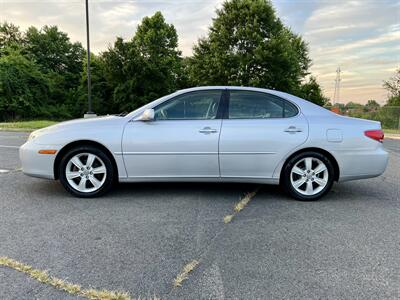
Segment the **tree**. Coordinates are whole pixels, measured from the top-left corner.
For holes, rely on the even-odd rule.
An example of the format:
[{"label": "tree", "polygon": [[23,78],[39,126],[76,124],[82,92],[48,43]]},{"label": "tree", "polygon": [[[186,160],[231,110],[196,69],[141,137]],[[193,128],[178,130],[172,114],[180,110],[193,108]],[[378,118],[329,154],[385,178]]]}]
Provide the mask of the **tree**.
[{"label": "tree", "polygon": [[308,82],[303,83],[300,88],[299,92],[295,92],[296,95],[300,97],[310,101],[316,104],[321,106],[325,106],[329,101],[328,100],[323,94],[322,90],[320,86],[317,82],[315,77],[311,76]]},{"label": "tree", "polygon": [[394,76],[390,79],[384,82],[383,86],[389,93],[389,97],[386,105],[389,106],[400,106],[400,68],[398,69],[397,69]]},{"label": "tree", "polygon": [[46,112],[48,103],[50,88],[49,80],[40,70],[39,66],[34,62],[28,59],[16,51],[14,51],[0,57],[0,119],[4,120],[9,118],[24,117],[32,118],[42,116]]},{"label": "tree", "polygon": [[362,110],[363,109],[363,105],[359,103],[351,102],[352,101],[348,102],[345,106],[346,109],[358,109]]},{"label": "tree", "polygon": [[54,109],[49,110],[49,115],[54,118],[61,117],[71,117],[68,106],[71,106],[71,102],[77,101],[77,92],[80,84],[81,76],[83,69],[83,60],[85,55],[85,51],[80,43],[72,43],[66,33],[59,31],[57,26],[45,26],[39,30],[34,27],[30,27],[25,34],[25,48],[27,58],[33,61],[39,66],[41,71],[50,79],[50,103]]},{"label": "tree", "polygon": [[14,25],[14,24],[6,22],[5,22],[1,24],[0,25],[0,56],[1,54],[5,48],[10,47],[14,48],[20,46],[23,42],[23,36],[19,29],[19,27]]},{"label": "tree", "polygon": [[377,101],[373,100],[368,100],[367,104],[365,106],[365,110],[369,112],[371,111],[375,111],[379,109],[380,108],[380,104]]},{"label": "tree", "polygon": [[108,81],[113,88],[113,111],[128,111],[166,94],[170,93],[178,87],[182,64],[181,54],[178,48],[178,38],[174,26],[166,23],[161,13],[157,12],[153,16],[144,18],[138,27],[135,36],[129,41],[125,42],[122,38],[118,38],[112,48],[102,54],[106,67],[106,77]]},{"label": "tree", "polygon": [[80,43],[71,43],[67,34],[58,30],[57,26],[45,26],[40,30],[34,27],[29,28],[26,33],[26,47],[30,57],[39,65],[45,73],[54,72],[65,77],[65,83],[68,87],[75,86],[79,81],[83,66],[83,60],[85,56],[85,51]]},{"label": "tree", "polygon": [[298,89],[302,80],[307,73],[310,63],[307,46],[301,37],[291,32],[289,28],[285,27],[276,15],[271,3],[265,0],[233,0],[224,2],[222,9],[217,10],[217,16],[209,30],[208,36],[199,40],[193,51],[193,56],[189,62],[190,69],[189,74],[191,80],[194,85],[242,85],[271,88],[288,92],[292,92]]},{"label": "tree", "polygon": [[[97,114],[102,115],[109,114],[115,111],[112,100],[113,89],[106,77],[106,67],[104,57],[91,54],[91,83],[92,101],[93,109]],[[86,111],[87,107],[87,59],[84,66],[84,70],[82,74],[81,83],[78,93],[78,97],[70,103],[70,109],[74,115],[82,115]]]},{"label": "tree", "polygon": [[391,78],[388,80],[386,82],[385,80],[383,85],[385,89],[387,89],[391,96],[400,96],[400,68],[396,70],[395,75]]}]

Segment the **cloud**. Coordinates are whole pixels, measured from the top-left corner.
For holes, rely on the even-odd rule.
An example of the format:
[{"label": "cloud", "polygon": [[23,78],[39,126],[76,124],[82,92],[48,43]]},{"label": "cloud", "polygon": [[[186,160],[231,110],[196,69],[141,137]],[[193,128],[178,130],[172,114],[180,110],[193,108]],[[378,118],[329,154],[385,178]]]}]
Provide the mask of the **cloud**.
[{"label": "cloud", "polygon": [[[300,33],[309,44],[311,57],[313,61],[311,71],[318,79],[328,97],[333,97],[335,73],[337,66],[341,65],[343,82],[341,93],[343,102],[352,101],[364,102],[372,98],[382,101],[387,97],[382,87],[382,81],[392,76],[392,71],[400,66],[400,0],[331,0],[327,1],[317,0],[272,0],[279,17],[296,33]],[[137,26],[143,18],[161,10],[168,23],[173,23],[179,35],[179,46],[185,56],[190,55],[194,44],[200,36],[205,36],[215,14],[215,9],[221,7],[223,0],[180,0],[121,0],[90,0],[91,47],[97,53],[106,50],[109,44],[113,44],[117,35],[129,40],[134,34]],[[0,21],[10,21],[20,26],[23,30],[31,26],[58,25],[61,30],[68,33],[72,41],[79,41],[85,44],[85,9],[83,0],[0,0]]]},{"label": "cloud", "polygon": [[393,75],[387,70],[393,70],[400,62],[400,51],[399,1],[390,1],[386,0],[376,1],[320,1],[314,10],[304,22],[303,30],[303,36],[309,43],[311,56],[313,60],[312,72],[316,74],[327,95],[332,98],[335,84],[334,80],[336,76],[335,70],[340,64],[342,71],[341,101],[345,102],[352,101],[365,102],[369,99],[374,98],[383,102],[386,97],[386,93],[382,86],[382,81]]},{"label": "cloud", "polygon": [[[96,53],[106,50],[109,44],[112,44],[117,36],[129,39],[134,35],[137,26],[144,17],[152,15],[157,11],[161,11],[168,22],[174,24],[178,33],[180,47],[184,55],[190,55],[193,45],[198,38],[205,35],[217,8],[222,4],[223,0],[189,1],[170,0],[164,1],[98,1],[89,1],[90,13],[91,44],[92,50]],[[85,23],[85,8],[83,0],[77,1],[38,0],[34,1],[15,0],[9,1],[0,0],[0,22],[6,21],[13,22],[24,30],[33,25],[40,28],[45,25],[57,25],[63,31],[67,32],[73,41],[86,42]]]}]

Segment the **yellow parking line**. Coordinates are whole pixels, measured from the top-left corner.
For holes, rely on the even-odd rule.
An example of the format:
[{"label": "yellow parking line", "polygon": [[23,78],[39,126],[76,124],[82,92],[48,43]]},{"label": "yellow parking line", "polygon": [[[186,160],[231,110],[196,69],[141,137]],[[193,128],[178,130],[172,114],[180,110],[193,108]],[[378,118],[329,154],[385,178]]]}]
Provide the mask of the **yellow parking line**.
[{"label": "yellow parking line", "polygon": [[79,285],[70,283],[58,278],[49,275],[46,271],[35,269],[31,266],[17,261],[7,257],[0,257],[0,266],[4,266],[26,274],[33,278],[41,283],[46,284],[55,288],[66,292],[72,295],[84,297],[88,299],[97,300],[130,300],[131,298],[129,294],[124,292],[109,291],[104,289],[102,290],[88,289],[84,289]]},{"label": "yellow parking line", "polygon": [[174,279],[173,286],[176,287],[181,287],[183,282],[184,281],[188,279],[188,274],[191,272],[198,266],[199,262],[200,261],[194,260],[191,261],[191,262],[185,265],[181,273],[177,275],[178,276]]},{"label": "yellow parking line", "polygon": [[243,210],[251,200],[257,193],[259,189],[259,187],[252,192],[247,193],[243,198],[241,198],[239,202],[234,205],[234,211],[232,214],[228,215],[225,216],[224,219],[223,218],[225,224],[230,223],[236,214]]}]

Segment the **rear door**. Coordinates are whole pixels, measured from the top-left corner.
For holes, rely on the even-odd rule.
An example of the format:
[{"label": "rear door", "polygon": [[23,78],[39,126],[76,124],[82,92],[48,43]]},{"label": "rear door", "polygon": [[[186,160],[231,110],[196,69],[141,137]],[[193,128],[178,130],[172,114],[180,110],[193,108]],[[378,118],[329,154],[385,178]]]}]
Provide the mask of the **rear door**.
[{"label": "rear door", "polygon": [[297,107],[289,101],[267,93],[242,90],[230,90],[228,108],[222,123],[219,148],[221,177],[230,178],[271,178],[276,167],[286,154],[304,142],[308,135],[308,123]]}]

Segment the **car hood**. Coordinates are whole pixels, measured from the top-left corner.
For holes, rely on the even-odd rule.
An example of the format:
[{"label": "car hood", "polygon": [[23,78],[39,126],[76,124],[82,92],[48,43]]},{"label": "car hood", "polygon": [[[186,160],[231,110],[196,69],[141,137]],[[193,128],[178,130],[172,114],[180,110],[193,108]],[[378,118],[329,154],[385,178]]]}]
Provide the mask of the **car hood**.
[{"label": "car hood", "polygon": [[111,116],[105,116],[83,119],[76,119],[68,121],[61,122],[32,132],[30,138],[37,138],[46,135],[54,133],[66,132],[71,131],[80,132],[84,131],[88,129],[100,128],[105,126],[109,127],[115,125],[124,124],[126,121],[124,117],[109,115]]},{"label": "car hood", "polygon": [[39,130],[36,132],[43,132],[47,131],[47,132],[56,130],[60,130],[72,127],[84,127],[91,126],[102,125],[106,123],[111,123],[117,120],[120,120],[124,118],[122,117],[115,116],[109,115],[111,116],[103,116],[91,118],[84,119],[84,118],[77,119],[61,122]]}]

